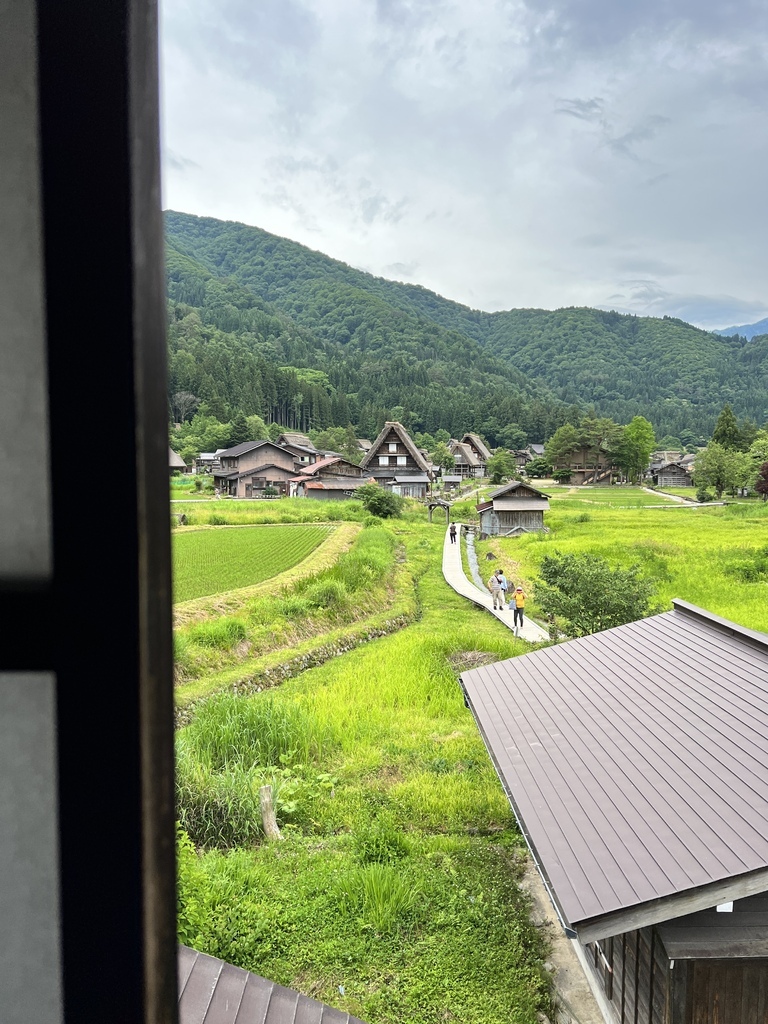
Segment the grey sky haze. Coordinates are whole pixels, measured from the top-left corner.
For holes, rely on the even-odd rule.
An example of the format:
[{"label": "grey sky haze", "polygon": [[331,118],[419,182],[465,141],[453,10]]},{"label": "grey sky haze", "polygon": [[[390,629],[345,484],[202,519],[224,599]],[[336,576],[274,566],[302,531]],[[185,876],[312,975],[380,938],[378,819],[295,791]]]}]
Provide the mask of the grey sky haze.
[{"label": "grey sky haze", "polygon": [[161,0],[165,204],[168,208],[253,224],[378,275],[415,282],[476,308],[595,306],[648,315],[673,315],[708,328],[748,322],[768,315],[766,176],[768,149],[768,5],[759,0],[527,0]]}]

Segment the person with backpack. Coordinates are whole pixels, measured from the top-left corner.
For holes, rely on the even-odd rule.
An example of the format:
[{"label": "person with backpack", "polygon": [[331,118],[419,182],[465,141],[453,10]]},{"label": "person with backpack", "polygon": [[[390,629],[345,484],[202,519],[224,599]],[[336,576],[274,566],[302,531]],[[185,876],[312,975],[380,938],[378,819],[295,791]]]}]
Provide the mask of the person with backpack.
[{"label": "person with backpack", "polygon": [[456,528],[456,524],[452,522],[449,529],[450,540],[451,544],[456,543],[456,535],[457,531]]},{"label": "person with backpack", "polygon": [[489,580],[487,585],[493,599],[493,610],[503,610],[505,606],[504,599],[504,593],[501,582],[502,570],[497,568]]}]

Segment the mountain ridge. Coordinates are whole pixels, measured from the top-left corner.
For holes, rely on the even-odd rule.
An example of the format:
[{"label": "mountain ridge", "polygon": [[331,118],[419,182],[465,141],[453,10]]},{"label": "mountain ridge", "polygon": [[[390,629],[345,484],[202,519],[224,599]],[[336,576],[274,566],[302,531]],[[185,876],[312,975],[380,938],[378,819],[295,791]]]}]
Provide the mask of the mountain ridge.
[{"label": "mountain ridge", "polygon": [[[476,391],[487,377],[496,381],[494,387],[514,392],[517,408],[503,408],[489,432],[496,435],[510,417],[529,436],[532,428],[521,411],[529,400],[550,403],[553,413],[548,423],[540,415],[534,432],[548,431],[568,406],[590,407],[623,423],[640,414],[652,420],[659,435],[688,433],[692,440],[710,433],[723,402],[730,402],[738,414],[763,422],[768,416],[768,354],[765,341],[750,342],[705,331],[675,318],[640,317],[582,307],[562,307],[556,310],[516,309],[491,313],[467,307],[418,285],[380,278],[297,243],[244,224],[167,211],[165,215],[169,245],[205,267],[216,278],[233,282],[275,309],[314,339],[315,352],[305,351],[304,358],[319,365],[336,364],[336,385],[344,387],[342,364],[363,375],[372,365],[385,392],[383,404],[401,406],[412,402],[392,402],[393,392],[387,391],[385,366],[392,362],[405,387],[409,368],[428,385],[447,386],[465,377]],[[414,402],[432,410],[425,417],[433,423],[438,417],[429,395],[410,393]],[[438,366],[450,366],[449,379],[442,378]],[[423,420],[420,407],[409,410]],[[479,418],[495,419],[486,409]]]}]

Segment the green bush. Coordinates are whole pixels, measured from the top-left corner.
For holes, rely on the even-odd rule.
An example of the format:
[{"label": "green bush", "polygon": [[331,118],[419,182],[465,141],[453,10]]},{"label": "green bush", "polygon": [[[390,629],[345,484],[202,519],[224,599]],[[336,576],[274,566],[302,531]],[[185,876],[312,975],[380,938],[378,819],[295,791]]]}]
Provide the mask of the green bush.
[{"label": "green bush", "polygon": [[702,503],[714,501],[715,497],[714,493],[708,490],[705,486],[701,485],[696,489],[696,501]]},{"label": "green bush", "polygon": [[348,595],[345,585],[341,580],[331,579],[325,579],[311,584],[305,592],[304,599],[311,609],[322,608],[343,608],[348,602]]},{"label": "green bush", "polygon": [[402,497],[376,484],[366,484],[356,490],[356,495],[362,502],[363,506],[367,512],[383,519],[387,518],[398,517],[402,514],[405,503]]},{"label": "green bush", "polygon": [[340,903],[344,913],[357,915],[377,933],[384,934],[394,931],[399,925],[406,924],[418,906],[421,895],[420,888],[391,865],[374,862],[349,872],[340,880],[338,890]]}]

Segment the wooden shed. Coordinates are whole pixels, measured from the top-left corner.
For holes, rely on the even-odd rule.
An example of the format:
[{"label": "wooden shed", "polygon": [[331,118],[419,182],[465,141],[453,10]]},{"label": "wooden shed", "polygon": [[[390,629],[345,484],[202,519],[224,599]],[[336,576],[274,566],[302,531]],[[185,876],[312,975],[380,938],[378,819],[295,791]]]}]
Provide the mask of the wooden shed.
[{"label": "wooden shed", "polygon": [[563,925],[575,943],[610,1024],[766,1024],[768,1020],[768,636],[739,626],[677,599],[673,611],[461,674],[462,686],[539,871]]},{"label": "wooden shed", "polygon": [[547,495],[527,483],[514,481],[490,493],[488,499],[476,505],[480,518],[480,531],[481,539],[491,536],[513,536],[517,534],[546,530],[543,518],[544,512],[549,509],[549,500]]}]

